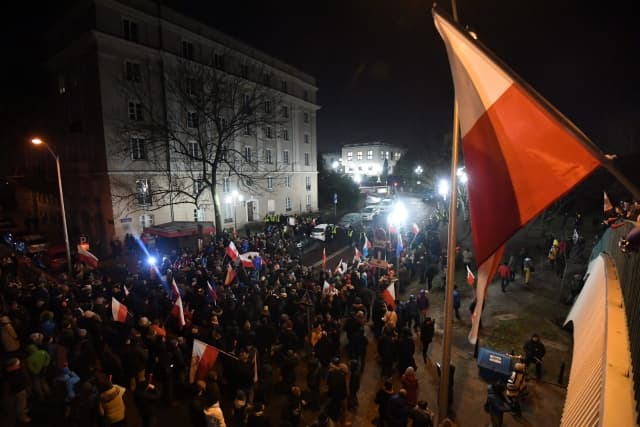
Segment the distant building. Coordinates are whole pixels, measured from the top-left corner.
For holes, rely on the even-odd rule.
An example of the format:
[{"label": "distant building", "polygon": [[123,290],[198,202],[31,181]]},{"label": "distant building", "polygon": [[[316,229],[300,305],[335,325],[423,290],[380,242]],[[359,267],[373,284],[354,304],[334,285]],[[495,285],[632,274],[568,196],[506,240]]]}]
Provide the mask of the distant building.
[{"label": "distant building", "polygon": [[[210,200],[199,205],[179,204],[161,205],[154,200],[154,183],[174,173],[178,159],[168,154],[163,168],[149,161],[154,155],[143,136],[131,134],[129,158],[115,156],[115,140],[123,124],[144,127],[148,119],[140,102],[122,89],[123,85],[138,85],[148,91],[153,107],[171,128],[174,120],[182,120],[191,128],[204,128],[211,123],[185,113],[183,117],[175,112],[180,107],[166,92],[168,74],[179,61],[216,70],[259,84],[282,100],[283,124],[274,129],[267,127],[237,134],[234,150],[264,175],[273,169],[273,178],[263,178],[263,185],[253,185],[251,172],[246,172],[242,183],[224,167],[217,175],[220,212],[225,228],[260,220],[269,213],[282,214],[317,210],[317,196],[316,79],[284,62],[153,1],[147,0],[92,0],[77,2],[51,32],[50,39],[56,50],[47,64],[51,75],[51,144],[60,154],[71,235],[87,234],[91,240],[107,243],[114,239],[121,239],[128,233],[139,235],[147,228],[161,224],[199,221],[210,224],[214,219],[214,203]],[[116,182],[118,186],[128,185],[133,195],[127,204],[113,199]],[[194,192],[202,185],[202,177],[192,176]],[[232,202],[231,193],[243,195]],[[190,80],[185,78],[186,92]]]},{"label": "distant building", "polygon": [[368,142],[370,143],[352,144],[343,145],[341,158],[345,173],[354,176],[358,175],[363,176],[378,176],[383,175],[383,170],[386,159],[388,169],[387,173],[392,174],[397,161],[401,158],[406,151],[406,149],[386,143],[380,142]]}]

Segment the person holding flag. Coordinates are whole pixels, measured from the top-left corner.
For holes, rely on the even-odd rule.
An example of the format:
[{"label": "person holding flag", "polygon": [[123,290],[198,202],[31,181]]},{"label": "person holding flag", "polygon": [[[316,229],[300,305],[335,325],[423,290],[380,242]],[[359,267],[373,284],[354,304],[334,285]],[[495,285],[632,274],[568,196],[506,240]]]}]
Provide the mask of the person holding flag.
[{"label": "person holding flag", "polygon": [[173,316],[177,318],[180,328],[184,327],[186,324],[182,299],[179,289],[174,279],[172,279],[172,283],[171,285],[174,296],[176,296],[171,312]]},{"label": "person holding flag", "polygon": [[370,241],[369,241],[367,237],[366,232],[364,232],[364,242],[362,250],[363,257],[364,256],[366,259],[369,255],[369,251],[372,247],[372,245]]}]

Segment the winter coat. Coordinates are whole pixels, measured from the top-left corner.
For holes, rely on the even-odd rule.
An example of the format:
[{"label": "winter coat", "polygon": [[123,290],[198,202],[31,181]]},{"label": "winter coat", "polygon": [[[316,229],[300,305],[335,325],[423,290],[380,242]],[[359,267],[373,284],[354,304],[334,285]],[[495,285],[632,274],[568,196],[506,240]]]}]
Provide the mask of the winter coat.
[{"label": "winter coat", "polygon": [[28,355],[26,360],[26,364],[28,369],[30,373],[34,375],[38,375],[42,373],[49,365],[51,360],[48,352],[44,350],[38,349],[37,345],[31,344],[27,346],[27,351]]},{"label": "winter coat", "polygon": [[421,327],[420,339],[423,344],[431,343],[434,335],[435,323],[432,318],[430,321],[424,321]]},{"label": "winter coat", "polygon": [[332,399],[339,400],[344,400],[347,396],[347,379],[346,379],[348,368],[343,364],[338,365],[331,363],[329,367],[329,372],[327,378],[328,394]]},{"label": "winter coat", "polygon": [[63,383],[66,391],[65,402],[70,402],[76,397],[75,386],[77,384],[80,382],[80,378],[72,371],[69,368],[65,367],[62,371],[60,375],[55,380]]},{"label": "winter coat", "polygon": [[414,407],[417,403],[419,383],[417,378],[415,374],[411,375],[404,373],[401,378],[402,386],[407,392],[406,397],[407,403],[410,407]]},{"label": "winter coat", "polygon": [[126,389],[118,385],[112,385],[109,389],[101,393],[99,397],[99,413],[105,417],[109,423],[114,423],[119,422],[125,419],[125,407],[124,396]]},{"label": "winter coat", "polygon": [[409,414],[408,406],[407,401],[404,397],[399,394],[395,394],[389,399],[388,406],[388,410],[387,414],[388,424],[391,427],[406,427],[408,422]]}]

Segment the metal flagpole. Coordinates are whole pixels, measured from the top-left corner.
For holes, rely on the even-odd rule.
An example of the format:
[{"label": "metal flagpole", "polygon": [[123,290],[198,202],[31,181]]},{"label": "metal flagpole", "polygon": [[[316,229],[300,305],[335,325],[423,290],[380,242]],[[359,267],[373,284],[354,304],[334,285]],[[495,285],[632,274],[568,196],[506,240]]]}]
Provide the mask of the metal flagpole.
[{"label": "metal flagpole", "polygon": [[[444,323],[442,347],[442,357],[438,401],[438,423],[442,422],[448,415],[449,403],[449,386],[452,380],[450,371],[451,357],[451,349],[453,310],[453,290],[455,274],[455,245],[456,225],[457,179],[458,149],[460,136],[459,127],[459,106],[454,97],[453,124],[451,170],[450,186],[451,190],[449,205],[449,220],[447,254],[447,266],[444,311]],[[452,9],[454,21],[458,23],[457,4],[456,0],[452,0]]]}]

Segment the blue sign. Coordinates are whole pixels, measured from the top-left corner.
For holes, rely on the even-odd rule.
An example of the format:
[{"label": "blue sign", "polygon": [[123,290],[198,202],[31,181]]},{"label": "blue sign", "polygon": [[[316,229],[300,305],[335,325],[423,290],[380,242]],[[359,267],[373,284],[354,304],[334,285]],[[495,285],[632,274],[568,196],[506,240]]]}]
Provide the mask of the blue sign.
[{"label": "blue sign", "polygon": [[338,202],[338,198],[337,193],[334,193],[333,198],[334,205],[335,204],[339,203]]}]

